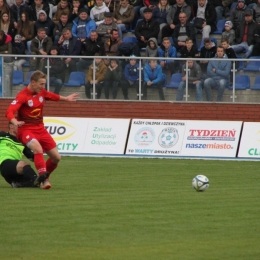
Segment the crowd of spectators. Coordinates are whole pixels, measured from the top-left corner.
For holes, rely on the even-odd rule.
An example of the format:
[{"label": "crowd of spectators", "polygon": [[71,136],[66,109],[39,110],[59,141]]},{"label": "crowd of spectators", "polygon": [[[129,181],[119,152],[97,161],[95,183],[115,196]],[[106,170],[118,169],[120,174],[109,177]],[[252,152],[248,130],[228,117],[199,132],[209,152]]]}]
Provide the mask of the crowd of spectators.
[{"label": "crowd of spectators", "polygon": [[[108,58],[112,56],[140,56],[140,52],[145,50],[142,56],[151,57],[162,57],[158,61],[148,60],[143,64],[142,81],[143,98],[146,99],[147,87],[153,85],[158,88],[159,98],[163,100],[162,84],[165,80],[162,75],[167,71],[171,74],[178,72],[184,73],[184,63],[178,62],[173,58],[204,58],[199,62],[187,61],[190,69],[190,79],[183,75],[176,99],[182,101],[184,83],[187,79],[190,85],[194,85],[197,91],[196,100],[202,101],[201,89],[204,84],[207,100],[212,100],[210,89],[215,86],[219,89],[217,101],[222,99],[224,89],[230,82],[230,74],[231,62],[225,60],[214,62],[209,58],[235,58],[242,53],[241,57],[260,56],[260,0],[239,0],[235,2],[227,0],[99,0],[0,0],[0,53],[9,54],[58,55],[62,56],[57,62],[51,61],[51,83],[55,85],[55,92],[59,93],[64,81],[64,70],[86,72],[86,97],[91,98],[90,89],[93,84],[93,61],[87,56],[109,56],[103,59],[94,59],[96,69],[95,73],[101,73],[96,79],[98,93],[96,98],[100,98],[101,91],[104,87],[105,97],[109,99],[109,90],[112,86],[112,97],[116,99],[118,89],[121,85],[125,99],[128,99],[127,87],[134,86],[138,89],[139,75],[139,66],[134,58],[123,61]],[[221,42],[219,46],[210,39],[210,35],[217,29],[217,22],[226,19],[223,29]],[[46,60],[40,57],[30,59],[30,70],[45,70]],[[136,38],[136,42],[123,42],[123,33],[128,31],[132,31]],[[5,62],[12,62],[15,69],[20,69],[26,60],[20,58],[16,60],[5,58]],[[202,34],[203,47],[198,51],[197,34]],[[81,59],[72,59],[73,56],[82,55]]]}]

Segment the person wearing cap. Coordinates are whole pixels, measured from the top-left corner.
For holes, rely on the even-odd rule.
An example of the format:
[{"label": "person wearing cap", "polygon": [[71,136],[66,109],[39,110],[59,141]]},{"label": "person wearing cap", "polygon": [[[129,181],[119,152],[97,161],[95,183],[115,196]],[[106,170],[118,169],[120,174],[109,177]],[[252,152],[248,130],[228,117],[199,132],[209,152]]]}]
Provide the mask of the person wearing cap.
[{"label": "person wearing cap", "polygon": [[77,38],[81,40],[82,43],[85,39],[90,37],[90,33],[92,30],[96,30],[96,25],[94,21],[88,15],[88,10],[85,8],[83,8],[79,10],[79,14],[78,17],[73,20],[72,35]]},{"label": "person wearing cap", "polygon": [[120,39],[122,39],[122,33],[118,26],[115,22],[113,22],[112,14],[109,12],[105,12],[104,17],[104,22],[100,23],[97,28],[97,32],[98,34],[101,38],[103,42],[110,38],[110,33],[113,29],[118,31]]},{"label": "person wearing cap", "polygon": [[235,36],[235,31],[232,29],[233,25],[231,21],[226,21],[225,25],[224,30],[222,33],[222,39],[227,39],[229,44],[232,45],[234,44]]},{"label": "person wearing cap", "polygon": [[36,31],[40,28],[44,28],[46,32],[47,36],[51,37],[52,39],[53,35],[53,31],[55,27],[55,26],[54,22],[50,19],[44,10],[40,10],[37,16],[38,17],[37,21],[36,21],[34,26]]},{"label": "person wearing cap", "polygon": [[97,26],[102,23],[104,22],[104,15],[107,11],[108,13],[110,12],[108,7],[106,5],[103,0],[95,0],[95,4],[93,8],[91,9],[90,14],[90,18],[95,21],[96,25]]},{"label": "person wearing cap", "polygon": [[258,25],[253,19],[253,11],[249,9],[247,9],[244,13],[244,20],[236,30],[236,34],[235,41],[236,44],[231,46],[237,55],[238,54],[244,52],[243,58],[249,58],[251,55],[253,51],[254,44],[256,43],[256,37],[259,37],[258,32]]},{"label": "person wearing cap", "polygon": [[145,48],[147,45],[149,39],[155,37],[153,38],[158,38],[158,37],[160,30],[160,26],[158,22],[153,18],[152,11],[150,8],[146,8],[145,10],[144,8],[144,18],[139,22],[138,23],[135,29],[135,35],[138,41],[139,48]]},{"label": "person wearing cap", "polygon": [[236,7],[231,11],[230,18],[229,18],[230,20],[233,24],[234,30],[236,30],[240,24],[244,21],[245,11],[248,10],[246,3],[245,5],[245,0],[238,0],[238,3]]},{"label": "person wearing cap", "polygon": [[49,5],[45,1],[41,0],[34,0],[34,2],[29,7],[29,17],[30,21],[37,21],[38,17],[38,14],[40,10],[46,11],[45,12],[45,14],[49,15],[50,9]]}]

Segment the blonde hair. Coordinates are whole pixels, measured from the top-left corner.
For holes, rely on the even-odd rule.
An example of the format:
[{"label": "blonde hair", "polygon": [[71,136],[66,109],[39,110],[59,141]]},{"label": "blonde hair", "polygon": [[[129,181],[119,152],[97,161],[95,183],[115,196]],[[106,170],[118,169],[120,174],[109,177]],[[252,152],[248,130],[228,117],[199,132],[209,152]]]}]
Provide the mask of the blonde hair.
[{"label": "blonde hair", "polygon": [[47,79],[47,75],[45,74],[41,71],[38,70],[33,73],[32,74],[30,78],[31,81],[36,81],[36,82],[40,79]]}]

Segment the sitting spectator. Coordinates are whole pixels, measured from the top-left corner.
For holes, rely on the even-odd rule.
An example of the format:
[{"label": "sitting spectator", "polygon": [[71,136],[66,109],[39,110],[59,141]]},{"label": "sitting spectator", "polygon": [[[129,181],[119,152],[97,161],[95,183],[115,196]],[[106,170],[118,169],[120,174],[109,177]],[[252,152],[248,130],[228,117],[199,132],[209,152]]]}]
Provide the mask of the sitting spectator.
[{"label": "sitting spectator", "polygon": [[195,58],[199,56],[198,50],[195,45],[194,47],[193,40],[190,38],[186,38],[186,43],[185,41],[186,46],[183,46],[180,51],[181,57],[181,58],[185,58],[190,57]]},{"label": "sitting spectator", "polygon": [[173,46],[171,46],[171,43],[168,37],[164,37],[163,40],[162,44],[158,50],[158,56],[160,57],[167,58],[171,58],[173,59],[161,60],[160,61],[160,66],[162,67],[163,71],[168,70],[169,70],[171,75],[172,74],[176,71],[176,66],[178,66],[178,61],[174,61],[174,57],[175,59],[177,56],[176,48]]},{"label": "sitting spectator", "polygon": [[10,35],[12,39],[13,40],[16,33],[16,28],[15,30],[13,21],[10,20],[10,17],[8,12],[3,12],[1,15],[0,25],[0,29],[4,31],[6,35],[7,34]]},{"label": "sitting spectator", "polygon": [[53,31],[54,41],[54,45],[57,45],[57,43],[59,39],[62,34],[62,30],[65,28],[69,28],[71,31],[72,27],[72,23],[68,21],[69,19],[69,18],[68,14],[64,13],[63,12],[60,16],[59,21],[57,21],[55,22],[55,26]]},{"label": "sitting spectator", "polygon": [[[2,30],[0,30],[0,54],[12,54],[12,40],[11,36],[4,34],[6,33]],[[10,57],[5,57],[4,60],[6,62],[11,62],[12,58]]]},{"label": "sitting spectator", "polygon": [[[50,57],[49,60],[49,64],[50,68],[49,73],[49,82],[50,86],[54,86],[55,88],[53,92],[57,94],[59,94],[61,89],[62,88],[65,77],[65,72],[64,74],[65,67],[64,60],[61,58],[54,58]],[[55,56],[59,55],[59,51],[57,46],[52,46],[50,50],[49,55],[55,55]],[[45,60],[45,65],[47,65],[47,60]],[[45,72],[46,73],[47,73],[46,69]]]},{"label": "sitting spectator", "polygon": [[242,22],[236,31],[235,45],[231,45],[236,54],[243,52],[245,52],[243,58],[248,58],[251,56],[255,42],[255,37],[257,37],[258,28],[258,24],[253,20],[253,17],[252,10],[247,10],[245,11],[244,22]]},{"label": "sitting spectator", "polygon": [[247,11],[247,6],[245,4],[245,0],[238,0],[238,4],[237,5],[231,12],[230,16],[230,20],[233,24],[234,28],[235,31],[239,26],[240,24],[244,22],[244,14],[246,9]]},{"label": "sitting spectator", "polygon": [[63,14],[67,14],[67,15],[69,19],[70,12],[70,8],[68,0],[62,0],[58,3],[57,8],[57,10],[54,15],[52,19],[55,22],[59,22],[61,17]]},{"label": "sitting spectator", "polygon": [[[105,41],[104,44],[104,50],[105,56],[118,56],[119,50],[118,51],[120,43],[122,42],[120,38],[119,37],[118,31],[114,29],[113,28],[110,32],[110,38]],[[106,65],[108,65],[108,61],[105,61]]]},{"label": "sitting spectator", "polygon": [[176,25],[180,23],[179,18],[179,14],[181,13],[185,13],[187,18],[187,21],[189,21],[191,16],[191,7],[183,0],[176,0],[176,4],[172,5],[171,8],[168,13],[166,18],[167,20],[167,25],[163,27],[162,32],[162,38],[166,37],[170,37],[173,35]]},{"label": "sitting spectator", "polygon": [[254,19],[256,22],[256,23],[260,24],[260,0],[257,0],[257,3],[255,7],[254,8]]},{"label": "sitting spectator", "polygon": [[[194,26],[198,31],[202,32],[202,38],[208,38],[210,33],[216,30],[216,11],[213,5],[206,0],[198,0],[198,3],[197,10],[195,10]],[[197,19],[199,22],[197,26],[196,23]]]},{"label": "sitting spectator", "polygon": [[160,100],[165,100],[162,85],[163,87],[164,77],[162,72],[162,68],[159,64],[158,65],[156,60],[149,60],[149,63],[146,63],[145,67],[144,68],[144,83],[142,86],[143,98],[141,99],[146,100],[147,98],[147,88],[153,86],[151,85],[155,85],[157,87],[159,95]]},{"label": "sitting spectator", "polygon": [[230,11],[229,7],[232,3],[234,1],[230,0],[210,0],[211,4],[213,4],[215,8],[217,16],[216,22],[218,22],[218,21],[223,19],[224,17],[228,16],[229,11]]},{"label": "sitting spectator", "polygon": [[[51,38],[47,36],[45,29],[46,28],[39,28],[37,31],[37,35],[36,37],[32,39],[30,47],[31,53],[31,55],[47,55],[49,52],[52,45],[52,40]],[[42,71],[43,69],[44,63],[44,58],[38,58],[40,59],[33,57],[35,58],[30,58],[30,71],[34,71],[38,69],[38,70]]]},{"label": "sitting spectator", "polygon": [[180,12],[179,17],[180,23],[176,25],[175,30],[174,28],[173,39],[175,48],[179,51],[182,47],[186,46],[186,39],[188,38],[192,39],[195,44],[196,40],[196,33],[194,25],[187,21],[187,17],[185,13],[184,12]]},{"label": "sitting spectator", "polygon": [[[25,51],[26,47],[24,42],[22,40],[22,36],[17,34],[16,34],[14,38],[14,40],[12,44],[12,54],[25,55]],[[26,61],[26,60],[20,57],[19,58],[15,57],[13,66],[14,68],[14,70],[22,70],[22,65],[27,62]]]},{"label": "sitting spectator", "polygon": [[20,21],[22,13],[25,12],[25,13],[29,13],[30,10],[28,5],[22,0],[15,0],[14,4],[11,7],[10,5],[10,10],[12,14],[12,18],[14,23],[14,26],[17,30],[18,22]]},{"label": "sitting spectator", "polygon": [[34,0],[34,2],[30,6],[29,17],[31,21],[37,21],[39,13],[39,12],[43,10],[48,17],[49,15],[50,9],[48,4],[42,0]]},{"label": "sitting spectator", "polygon": [[79,9],[80,11],[83,7],[84,9],[84,6],[83,1],[77,0],[73,0],[72,3],[72,8],[71,13],[69,19],[70,23],[71,22],[75,19],[78,18],[79,13]]},{"label": "sitting spectator", "polygon": [[170,6],[168,0],[160,0],[159,3],[159,5],[154,8],[153,11],[153,16],[156,21],[160,24],[160,31],[158,37],[158,43],[161,44],[162,40],[162,28],[167,25],[167,18],[166,20],[167,15],[170,10]]},{"label": "sitting spectator", "polygon": [[146,47],[146,50],[145,57],[158,57],[158,48],[159,50],[158,44],[156,38],[150,38],[148,41],[148,43]]},{"label": "sitting spectator", "polygon": [[[93,64],[90,66],[88,71],[86,80],[85,91],[86,97],[90,99],[91,98],[90,89],[93,85],[95,83],[95,86],[97,93],[97,99],[100,99],[101,95],[101,91],[104,84],[104,82],[107,70],[107,66],[106,66],[101,58],[95,58],[95,73],[94,70]],[[94,83],[94,73],[95,74],[95,78],[95,82]],[[99,56],[101,54],[96,54],[96,56]]]},{"label": "sitting spectator", "polygon": [[160,30],[159,24],[152,16],[152,10],[148,8],[147,7],[144,11],[144,19],[140,21],[137,25],[135,29],[135,34],[138,41],[139,48],[145,48],[149,39],[155,37],[153,38],[157,38]]},{"label": "sitting spectator", "polygon": [[186,65],[185,63],[182,67],[182,80],[179,85],[177,94],[176,99],[176,101],[182,101],[183,99],[183,94],[186,87],[186,82],[188,79],[188,86],[191,87],[195,87],[196,89],[196,101],[202,101],[202,84],[201,77],[202,75],[200,66],[196,62],[196,61],[189,60],[187,61],[188,67],[188,71],[186,75]]},{"label": "sitting spectator", "polygon": [[128,100],[128,88],[131,86],[135,88],[136,88],[137,94],[139,91],[139,66],[136,59],[133,58],[136,56],[130,56],[130,58],[129,63],[125,66],[123,76],[122,82],[121,84],[124,97],[125,100]]},{"label": "sitting spectator", "polygon": [[129,3],[129,0],[121,0],[120,3],[120,4],[115,10],[113,14],[114,18],[114,22],[117,23],[118,27],[120,28],[121,32],[124,32],[130,28],[130,26],[134,19],[135,12],[133,6],[132,7]]},{"label": "sitting spectator", "polygon": [[210,60],[208,64],[207,71],[208,78],[204,81],[204,86],[206,94],[207,100],[208,101],[212,101],[212,96],[211,87],[216,87],[218,88],[217,101],[221,101],[222,99],[225,88],[229,85],[230,81],[231,62],[223,59],[228,57],[225,54],[224,48],[220,45],[217,49],[216,58],[220,59],[219,61],[217,60]]},{"label": "sitting spectator", "polygon": [[80,39],[81,42],[85,41],[85,39],[90,37],[90,33],[91,31],[96,29],[96,25],[94,21],[89,17],[88,16],[87,9],[85,8],[81,8],[78,13],[78,17],[73,20],[72,35],[77,38]]},{"label": "sitting spectator", "polygon": [[0,3],[0,17],[4,12],[5,14],[5,12],[9,14],[9,16],[12,15],[9,5],[6,0],[1,0]]},{"label": "sitting spectator", "polygon": [[224,49],[225,50],[225,54],[226,54],[228,58],[233,59],[237,58],[236,54],[232,47],[230,46],[229,42],[226,38],[222,38],[224,39],[221,39],[221,45]]},{"label": "sitting spectator", "polygon": [[29,20],[28,14],[24,12],[21,13],[21,18],[18,22],[17,29],[17,34],[21,35],[22,36],[22,40],[26,45],[27,41],[33,40],[32,39],[35,35],[34,27],[34,23],[33,22]]},{"label": "sitting spectator", "polygon": [[35,31],[36,31],[40,28],[44,28],[46,32],[47,36],[51,37],[52,39],[53,35],[53,30],[55,26],[54,22],[50,19],[44,10],[42,10],[38,12],[38,18],[36,22],[35,23]]},{"label": "sitting spectator", "polygon": [[118,86],[121,85],[122,75],[122,70],[121,66],[119,66],[118,60],[114,59],[112,59],[111,58],[110,63],[107,69],[104,86],[105,92],[105,98],[108,99],[109,99],[109,93],[110,85],[112,88],[112,95],[113,99],[116,99],[117,97]]},{"label": "sitting spectator", "polygon": [[[204,41],[204,45],[201,49],[200,54],[200,58],[205,58],[209,59],[215,57],[216,53],[216,47],[214,42],[209,38],[205,38]],[[201,60],[201,68],[203,73],[206,73],[207,69],[207,66],[209,61],[207,60]]]},{"label": "sitting spectator", "polygon": [[86,58],[86,56],[95,56],[96,53],[99,53],[101,56],[103,53],[103,47],[104,47],[101,39],[97,33],[97,31],[91,31],[90,36],[90,38],[88,38],[84,41],[82,42],[82,46],[81,55],[85,57],[80,59],[76,64],[76,66],[78,71],[82,71],[84,72],[93,62],[93,60],[91,59]]},{"label": "sitting spectator", "polygon": [[[104,22],[98,25],[97,30],[97,32],[101,38],[103,42],[110,38],[110,33],[113,29],[118,31],[120,35],[121,29],[120,32],[118,26],[114,21],[113,23],[112,14],[110,12],[106,12],[104,15]],[[119,36],[122,40],[122,36],[119,35]]]},{"label": "sitting spectator", "polygon": [[222,34],[222,39],[227,39],[228,43],[231,45],[235,44],[234,43],[235,37],[235,31],[232,29],[233,25],[231,21],[226,21],[224,30]]},{"label": "sitting spectator", "polygon": [[95,6],[91,9],[90,14],[90,18],[95,21],[96,25],[97,26],[102,23],[104,22],[104,16],[105,12],[110,12],[109,8],[107,7],[103,0],[95,0]]},{"label": "sitting spectator", "polygon": [[71,30],[68,28],[64,28],[62,32],[62,34],[58,42],[58,50],[60,54],[60,55],[68,57],[65,60],[65,64],[69,69],[70,72],[75,71],[76,71],[76,59],[73,59],[66,56],[75,56],[80,55],[81,51],[81,41],[72,35]]}]

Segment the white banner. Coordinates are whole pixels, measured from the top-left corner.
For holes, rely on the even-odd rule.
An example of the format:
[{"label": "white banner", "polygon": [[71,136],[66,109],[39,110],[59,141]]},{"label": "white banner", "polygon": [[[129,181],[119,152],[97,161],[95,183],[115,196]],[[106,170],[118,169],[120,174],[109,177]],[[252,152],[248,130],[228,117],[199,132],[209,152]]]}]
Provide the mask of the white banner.
[{"label": "white banner", "polygon": [[186,130],[184,137],[183,143],[182,150],[181,154],[185,156],[213,157],[236,157],[236,155],[240,134],[241,130],[242,122],[238,121],[187,121]]},{"label": "white banner", "polygon": [[45,127],[50,134],[51,134],[57,145],[59,152],[67,154],[124,154],[128,131],[129,127],[130,119],[107,119],[102,118],[98,119],[90,118],[79,118],[57,117],[45,117],[44,120]]},{"label": "white banner", "polygon": [[185,130],[186,121],[180,120],[162,120],[140,119],[132,119],[131,129],[128,141],[127,149],[126,154],[152,155],[175,156],[181,156],[181,150],[183,137]]},{"label": "white banner", "polygon": [[255,158],[260,158],[260,123],[256,122],[244,122],[243,127],[243,129],[240,143],[238,157]]}]

